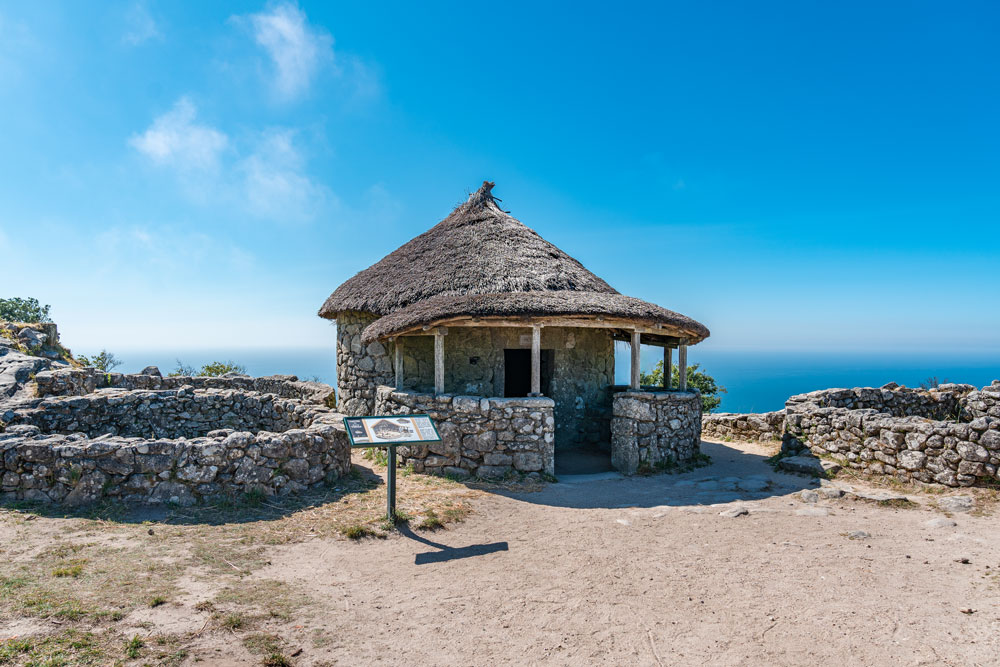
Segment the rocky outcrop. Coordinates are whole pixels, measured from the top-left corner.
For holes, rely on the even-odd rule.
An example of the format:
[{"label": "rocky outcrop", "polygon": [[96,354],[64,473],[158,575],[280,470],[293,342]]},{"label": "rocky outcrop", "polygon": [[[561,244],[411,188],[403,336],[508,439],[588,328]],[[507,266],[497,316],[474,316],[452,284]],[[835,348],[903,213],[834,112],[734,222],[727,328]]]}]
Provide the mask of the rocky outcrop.
[{"label": "rocky outcrop", "polygon": [[[22,353],[12,347],[0,346],[0,406],[7,399],[11,399],[19,396],[30,390],[26,388],[36,374],[50,367],[52,362],[47,359]],[[0,422],[3,420],[2,413],[2,407],[0,407]]]}]

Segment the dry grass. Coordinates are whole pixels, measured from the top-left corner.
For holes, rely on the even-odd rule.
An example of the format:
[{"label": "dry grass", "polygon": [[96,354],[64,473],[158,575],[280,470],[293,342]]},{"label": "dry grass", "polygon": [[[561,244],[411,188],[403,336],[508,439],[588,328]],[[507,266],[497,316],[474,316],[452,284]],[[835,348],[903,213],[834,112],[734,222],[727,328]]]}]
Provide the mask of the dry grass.
[{"label": "dry grass", "polygon": [[[266,665],[291,664],[279,632],[290,623],[301,623],[311,618],[314,602],[302,589],[254,574],[269,564],[269,547],[319,539],[356,539],[363,536],[385,537],[397,527],[385,520],[386,487],[373,471],[355,465],[351,475],[322,490],[291,498],[245,497],[196,508],[171,507],[152,514],[148,509],[134,513],[110,503],[76,512],[61,507],[0,507],[0,621],[19,621],[36,628],[27,636],[0,639],[0,665],[33,665],[106,664],[135,660],[151,664],[177,664],[188,659],[203,634],[239,635],[243,646]],[[466,518],[471,511],[470,501],[484,492],[444,478],[409,473],[397,476],[397,521],[409,522],[421,529],[439,529]],[[204,626],[177,633],[157,632],[155,619],[185,605],[195,617],[204,619]],[[190,601],[190,587],[208,591],[208,600]]]}]

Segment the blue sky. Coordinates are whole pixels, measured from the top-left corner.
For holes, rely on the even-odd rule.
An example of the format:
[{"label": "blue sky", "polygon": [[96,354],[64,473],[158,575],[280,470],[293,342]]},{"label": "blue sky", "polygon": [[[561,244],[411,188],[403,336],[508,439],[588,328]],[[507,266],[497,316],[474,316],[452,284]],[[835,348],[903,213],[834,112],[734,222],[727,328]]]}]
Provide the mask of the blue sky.
[{"label": "blue sky", "polygon": [[0,296],[34,296],[51,305],[65,339],[75,349],[308,347],[332,343],[333,330],[314,313],[335,286],[432,225],[487,177],[512,213],[622,291],[695,317],[713,329],[712,348],[997,350],[1000,344],[1000,13],[994,3],[723,3],[660,3],[613,8],[609,3],[473,5],[466,3],[0,3]]}]

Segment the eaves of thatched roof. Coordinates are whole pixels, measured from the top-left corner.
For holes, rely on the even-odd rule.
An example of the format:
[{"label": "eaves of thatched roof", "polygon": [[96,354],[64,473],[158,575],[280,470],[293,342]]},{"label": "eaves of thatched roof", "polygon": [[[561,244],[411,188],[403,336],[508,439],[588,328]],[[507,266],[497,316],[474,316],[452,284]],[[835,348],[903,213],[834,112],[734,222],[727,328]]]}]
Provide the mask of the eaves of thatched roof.
[{"label": "eaves of thatched roof", "polygon": [[616,293],[590,292],[563,290],[557,291],[514,292],[458,296],[452,295],[441,295],[423,300],[381,318],[366,327],[362,335],[362,342],[370,342],[431,325],[446,324],[454,320],[467,320],[475,318],[481,326],[489,326],[492,320],[501,320],[509,324],[511,319],[522,320],[527,328],[534,321],[553,320],[572,324],[572,318],[603,319],[611,327],[613,322],[627,322],[632,325],[655,330],[659,334],[688,339],[690,345],[699,342],[711,334],[706,327],[695,320],[648,302]]}]

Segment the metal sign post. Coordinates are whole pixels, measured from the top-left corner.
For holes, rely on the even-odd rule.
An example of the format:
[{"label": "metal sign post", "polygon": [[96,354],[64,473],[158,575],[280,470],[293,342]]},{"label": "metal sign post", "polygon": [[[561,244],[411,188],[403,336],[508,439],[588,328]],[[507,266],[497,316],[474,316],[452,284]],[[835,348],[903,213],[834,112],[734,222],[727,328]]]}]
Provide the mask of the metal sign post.
[{"label": "metal sign post", "polygon": [[343,421],[353,448],[366,448],[385,447],[387,451],[387,519],[394,524],[396,516],[396,446],[403,444],[440,441],[441,437],[429,415],[419,414],[415,415],[400,415],[345,417]]},{"label": "metal sign post", "polygon": [[387,518],[391,523],[395,523],[396,511],[396,445],[388,445],[387,450]]}]

